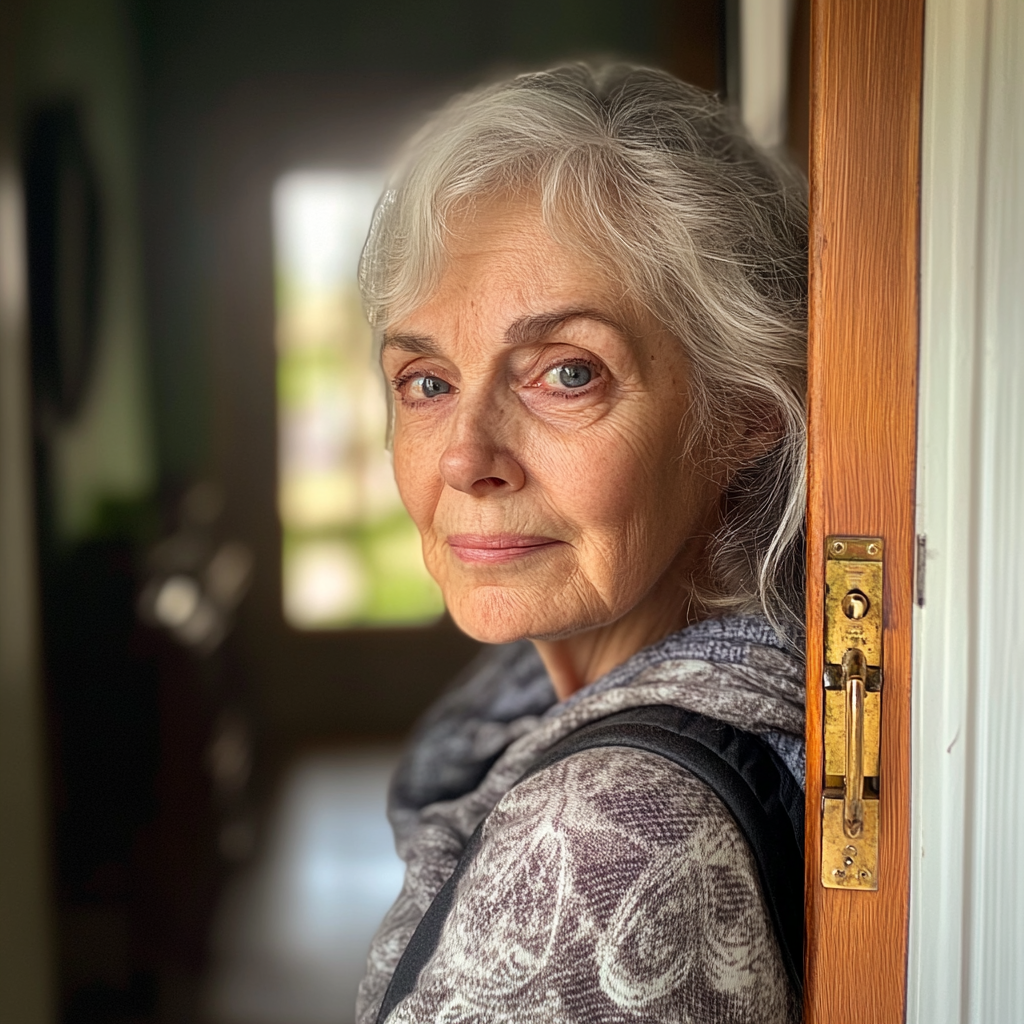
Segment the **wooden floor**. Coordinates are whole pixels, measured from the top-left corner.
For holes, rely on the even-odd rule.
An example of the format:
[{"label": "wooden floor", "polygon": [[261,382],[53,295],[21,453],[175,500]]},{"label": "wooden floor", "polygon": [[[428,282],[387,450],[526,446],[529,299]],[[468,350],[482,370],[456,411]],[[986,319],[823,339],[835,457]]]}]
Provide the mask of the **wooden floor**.
[{"label": "wooden floor", "polygon": [[209,1024],[352,1024],[356,991],[363,969],[371,937],[401,886],[404,867],[394,851],[391,831],[385,817],[386,788],[399,756],[395,747],[371,747],[348,752],[312,756],[296,764],[286,780],[262,850],[255,863],[226,889],[214,933],[214,966],[206,987],[203,1018]]}]

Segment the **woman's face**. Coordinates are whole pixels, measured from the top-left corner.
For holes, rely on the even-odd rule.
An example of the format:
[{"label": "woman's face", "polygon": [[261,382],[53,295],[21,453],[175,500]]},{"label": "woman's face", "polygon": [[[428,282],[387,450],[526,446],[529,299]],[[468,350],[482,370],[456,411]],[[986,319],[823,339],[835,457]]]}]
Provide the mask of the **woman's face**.
[{"label": "woman's face", "polygon": [[715,524],[723,472],[706,450],[690,444],[688,361],[680,342],[652,319],[631,309],[623,285],[601,271],[580,252],[555,243],[532,205],[505,204],[488,206],[458,225],[448,268],[430,299],[387,331],[381,359],[395,399],[394,465],[401,496],[422,535],[424,557],[458,626],[484,642],[562,638],[634,615],[665,616],[667,608],[683,613],[686,578],[700,565],[705,538]]}]

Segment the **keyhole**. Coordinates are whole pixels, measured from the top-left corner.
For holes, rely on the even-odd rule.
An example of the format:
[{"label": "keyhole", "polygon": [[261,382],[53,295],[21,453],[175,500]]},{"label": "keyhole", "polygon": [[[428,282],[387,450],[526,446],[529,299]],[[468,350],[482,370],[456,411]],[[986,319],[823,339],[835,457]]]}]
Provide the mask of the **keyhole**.
[{"label": "keyhole", "polygon": [[855,620],[862,619],[868,612],[870,605],[867,596],[858,590],[852,590],[844,596],[842,603],[842,608],[845,615],[850,619]]}]

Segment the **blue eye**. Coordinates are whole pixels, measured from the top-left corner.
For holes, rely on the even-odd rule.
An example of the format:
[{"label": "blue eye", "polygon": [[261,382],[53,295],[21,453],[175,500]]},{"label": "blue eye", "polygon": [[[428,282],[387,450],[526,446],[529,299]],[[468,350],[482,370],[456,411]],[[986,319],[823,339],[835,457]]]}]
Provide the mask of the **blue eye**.
[{"label": "blue eye", "polygon": [[593,376],[589,367],[585,367],[578,364],[572,364],[568,366],[555,368],[558,378],[558,383],[565,387],[581,387],[590,383]]},{"label": "blue eye", "polygon": [[429,376],[415,378],[409,382],[410,393],[412,398],[433,398],[444,394],[448,394],[451,390],[451,385],[439,377]]}]

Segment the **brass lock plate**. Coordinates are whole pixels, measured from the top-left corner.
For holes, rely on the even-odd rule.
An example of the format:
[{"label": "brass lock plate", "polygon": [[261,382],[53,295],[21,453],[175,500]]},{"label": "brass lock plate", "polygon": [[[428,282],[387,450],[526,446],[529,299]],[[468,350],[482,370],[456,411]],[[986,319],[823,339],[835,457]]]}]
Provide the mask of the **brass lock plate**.
[{"label": "brass lock plate", "polygon": [[880,775],[880,733],[882,706],[883,576],[884,541],[876,537],[832,536],[826,540],[824,629],[823,730],[825,789],[822,802],[821,884],[828,888],[875,891],[878,887],[879,804],[876,785],[870,781]]},{"label": "brass lock plate", "polygon": [[856,838],[847,837],[844,830],[843,796],[840,792],[836,794],[826,793],[823,799],[821,883],[824,887],[870,891],[876,891],[878,887],[877,865],[879,828],[879,803],[877,799],[865,799],[864,804],[864,825],[862,834]]},{"label": "brass lock plate", "polygon": [[826,548],[825,665],[839,666],[846,650],[856,647],[862,651],[869,667],[876,668],[882,665],[883,541],[879,538],[847,537],[829,537]]}]

